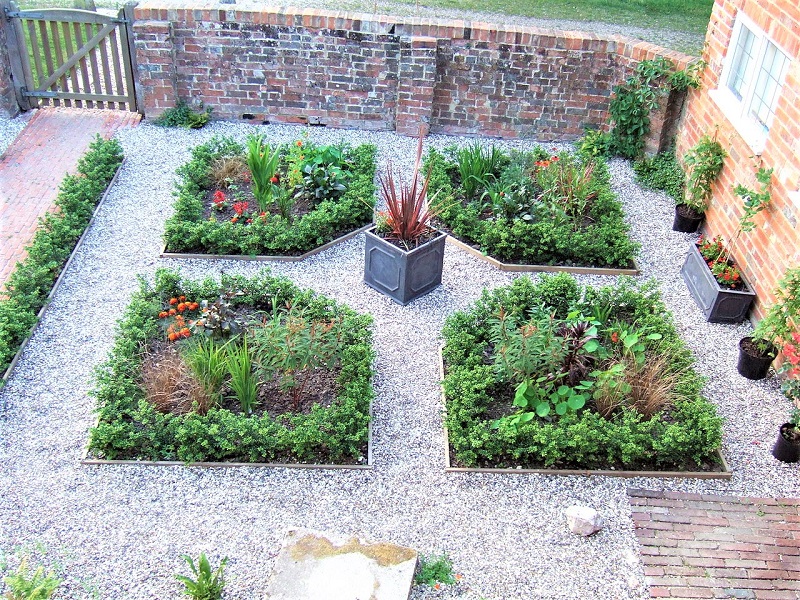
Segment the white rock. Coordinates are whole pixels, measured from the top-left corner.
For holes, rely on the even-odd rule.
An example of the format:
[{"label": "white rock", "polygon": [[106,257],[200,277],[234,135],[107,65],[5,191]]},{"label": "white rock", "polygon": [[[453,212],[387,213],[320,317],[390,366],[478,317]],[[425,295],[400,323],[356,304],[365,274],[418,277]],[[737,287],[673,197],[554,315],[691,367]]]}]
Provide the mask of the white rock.
[{"label": "white rock", "polygon": [[599,531],[603,528],[603,522],[601,517],[595,509],[585,506],[573,505],[565,511],[568,526],[571,532],[585,537],[593,534]]}]

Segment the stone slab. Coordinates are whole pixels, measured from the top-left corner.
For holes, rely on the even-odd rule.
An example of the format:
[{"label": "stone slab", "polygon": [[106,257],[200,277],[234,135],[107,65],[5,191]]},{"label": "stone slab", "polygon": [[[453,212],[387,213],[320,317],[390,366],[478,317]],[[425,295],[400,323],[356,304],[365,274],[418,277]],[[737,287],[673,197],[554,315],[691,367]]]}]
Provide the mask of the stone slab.
[{"label": "stone slab", "polygon": [[266,600],[382,600],[407,600],[410,593],[417,561],[417,552],[412,549],[384,542],[370,543],[355,537],[336,535],[303,529],[291,529],[286,534],[282,548],[276,559],[265,596]]}]

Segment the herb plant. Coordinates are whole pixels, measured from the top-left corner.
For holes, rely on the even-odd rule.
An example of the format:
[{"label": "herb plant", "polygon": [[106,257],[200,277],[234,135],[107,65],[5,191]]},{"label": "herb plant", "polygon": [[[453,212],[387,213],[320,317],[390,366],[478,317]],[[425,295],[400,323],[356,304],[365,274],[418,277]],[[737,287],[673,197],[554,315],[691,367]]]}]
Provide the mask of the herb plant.
[{"label": "herb plant", "polygon": [[724,165],[724,160],[728,155],[717,140],[707,135],[703,135],[695,146],[688,151],[684,157],[684,163],[687,169],[686,194],[682,202],[697,213],[704,213],[707,209],[713,183],[719,175]]},{"label": "herb plant", "polygon": [[201,104],[199,111],[192,109],[184,100],[179,99],[175,107],[168,108],[152,122],[153,124],[164,127],[179,127],[189,129],[197,129],[201,128],[207,124],[211,116],[212,108],[209,107],[204,110]]},{"label": "herb plant", "polygon": [[420,555],[417,569],[414,576],[414,585],[423,585],[434,586],[438,584],[443,584],[450,585],[456,582],[456,578],[453,572],[452,562],[447,555],[429,555],[431,556]]},{"label": "herb plant", "polygon": [[205,554],[201,552],[196,565],[193,558],[187,555],[180,556],[188,564],[194,578],[188,576],[176,574],[175,578],[184,585],[183,594],[188,596],[194,600],[220,600],[225,586],[224,575],[224,569],[228,561],[227,557],[223,558],[219,566],[213,572],[209,561]]},{"label": "herb plant", "polygon": [[788,269],[779,281],[774,293],[775,299],[766,312],[765,316],[757,323],[753,336],[755,342],[764,341],[775,345],[786,353],[786,344],[792,345],[791,351],[796,351],[793,345],[800,334],[800,267],[794,267]]}]

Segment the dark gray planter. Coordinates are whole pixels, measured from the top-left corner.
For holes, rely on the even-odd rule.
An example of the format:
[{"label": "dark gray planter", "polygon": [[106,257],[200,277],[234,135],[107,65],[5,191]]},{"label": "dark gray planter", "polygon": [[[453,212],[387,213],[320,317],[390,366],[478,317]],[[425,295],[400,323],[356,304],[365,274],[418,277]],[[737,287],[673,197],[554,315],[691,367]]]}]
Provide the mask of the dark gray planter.
[{"label": "dark gray planter", "polygon": [[411,251],[405,251],[375,234],[373,228],[366,233],[364,283],[404,305],[429,292],[441,284],[445,243],[447,236],[443,234]]},{"label": "dark gray planter", "polygon": [[756,295],[742,278],[743,290],[732,290],[721,287],[717,282],[695,244],[691,244],[687,257],[681,270],[681,274],[691,294],[703,313],[707,321],[717,323],[738,323],[744,320]]}]

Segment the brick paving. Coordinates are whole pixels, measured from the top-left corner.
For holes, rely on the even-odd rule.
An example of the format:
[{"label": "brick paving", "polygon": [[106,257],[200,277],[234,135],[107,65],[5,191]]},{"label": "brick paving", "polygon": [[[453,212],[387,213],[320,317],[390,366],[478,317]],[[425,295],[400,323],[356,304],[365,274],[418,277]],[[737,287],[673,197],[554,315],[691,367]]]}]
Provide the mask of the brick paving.
[{"label": "brick paving", "polygon": [[753,498],[639,490],[628,490],[634,523],[651,597],[656,598],[727,598],[765,600],[797,600],[800,596],[800,499]]},{"label": "brick paving", "polygon": [[25,128],[0,158],[0,290],[18,262],[26,256],[25,247],[32,239],[40,217],[53,208],[59,186],[65,174],[74,171],[78,161],[97,134],[109,139],[120,127],[135,126],[140,120],[139,114],[123,111],[60,108],[42,108],[33,117]]}]

